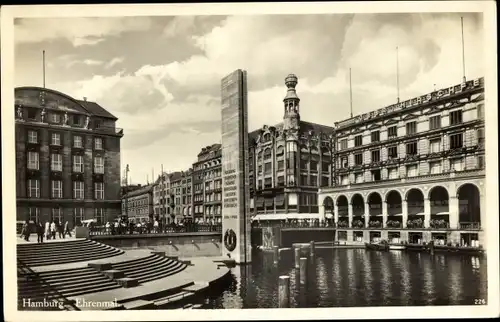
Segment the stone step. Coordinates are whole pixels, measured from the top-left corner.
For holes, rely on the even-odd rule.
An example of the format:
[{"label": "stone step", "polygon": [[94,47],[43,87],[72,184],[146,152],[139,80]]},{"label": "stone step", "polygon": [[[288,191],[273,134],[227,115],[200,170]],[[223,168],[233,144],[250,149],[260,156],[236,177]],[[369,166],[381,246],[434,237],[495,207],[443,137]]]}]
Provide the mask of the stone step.
[{"label": "stone step", "polygon": [[175,264],[163,267],[157,267],[146,272],[140,272],[132,274],[128,274],[128,276],[132,277],[137,278],[142,281],[146,279],[149,279],[150,277],[161,276],[165,275],[166,276],[171,275],[172,272],[176,272],[178,270],[176,265]]},{"label": "stone step", "polygon": [[60,282],[62,283],[52,283],[48,286],[23,288],[19,289],[19,295],[37,294],[39,289],[44,289],[48,290],[53,289],[65,295],[66,291],[76,289],[81,289],[81,290],[89,288],[93,288],[105,285],[112,285],[117,286],[116,283],[104,277],[99,278],[101,279],[84,280],[76,282],[70,283]]},{"label": "stone step", "polygon": [[165,258],[157,256],[156,256],[149,258],[150,257],[143,259],[145,260],[141,262],[141,261],[123,265],[122,263],[116,264],[112,264],[112,268],[126,271],[125,270],[141,268],[147,265],[152,265],[150,264],[158,263],[165,260]]},{"label": "stone step", "polygon": [[31,250],[34,249],[53,248],[62,247],[62,248],[66,247],[70,247],[75,245],[91,243],[95,243],[97,242],[87,239],[84,239],[80,240],[74,240],[62,242],[54,242],[38,243],[32,242],[34,243],[18,244],[16,246],[17,250],[22,250],[27,249]]},{"label": "stone step", "polygon": [[178,268],[171,270],[167,272],[160,272],[156,274],[147,276],[148,277],[143,277],[139,280],[141,284],[142,283],[145,283],[154,280],[167,277],[178,273],[182,271],[185,267],[178,267]]},{"label": "stone step", "polygon": [[90,293],[95,293],[113,289],[121,288],[121,286],[113,282],[112,282],[108,284],[91,287],[81,288],[76,288],[72,290],[65,290],[63,294],[67,297],[71,297]]},{"label": "stone step", "polygon": [[34,258],[42,258],[62,256],[73,255],[88,253],[92,253],[100,251],[116,250],[116,248],[110,246],[95,244],[91,244],[81,248],[69,248],[61,250],[57,250],[40,253],[35,252],[25,253],[23,254],[17,253],[18,257],[23,260]]},{"label": "stone step", "polygon": [[50,278],[54,276],[57,276],[72,275],[76,273],[90,272],[94,272],[95,271],[91,268],[87,267],[78,267],[80,268],[75,268],[60,270],[51,271],[39,272],[38,275],[43,278]]},{"label": "stone step", "polygon": [[158,271],[156,270],[168,269],[176,264],[175,262],[160,262],[162,263],[158,263],[155,265],[145,267],[147,268],[142,269],[126,270],[122,270],[126,275],[131,277],[134,276],[139,276],[147,274],[151,272]]},{"label": "stone step", "polygon": [[108,245],[98,243],[94,242],[87,242],[89,243],[84,243],[73,245],[70,243],[59,243],[62,244],[68,244],[64,247],[62,246],[46,247],[40,248],[34,247],[30,249],[24,248],[26,249],[17,249],[17,255],[36,254],[46,254],[56,252],[64,252],[68,250],[73,250],[86,249],[94,247],[103,247]]},{"label": "stone step", "polygon": [[123,277],[125,278],[120,278],[115,280],[118,284],[125,288],[127,288],[134,287],[139,285],[139,281],[137,279],[128,277]]},{"label": "stone step", "polygon": [[119,268],[124,267],[128,265],[141,264],[145,261],[151,260],[156,258],[158,257],[153,254],[151,254],[145,257],[142,257],[131,260],[125,261],[123,262],[113,263],[113,268]]},{"label": "stone step", "polygon": [[136,300],[132,301],[123,303],[123,307],[127,310],[147,309],[154,308],[155,306],[154,302],[145,300]]},{"label": "stone step", "polygon": [[34,259],[29,261],[23,260],[24,263],[29,266],[43,266],[48,265],[63,264],[75,262],[94,260],[101,259],[118,255],[125,252],[121,250],[108,250],[110,251],[88,254],[80,254],[76,256],[66,256],[51,258],[47,258],[42,260],[38,260]]},{"label": "stone step", "polygon": [[72,277],[63,279],[59,279],[55,278],[52,280],[48,280],[44,279],[43,282],[38,282],[22,284],[18,284],[22,290],[29,290],[38,287],[42,284],[48,284],[52,287],[58,288],[59,286],[70,285],[75,285],[80,284],[83,282],[108,282],[109,280],[108,278],[99,274],[93,275],[88,275]]}]

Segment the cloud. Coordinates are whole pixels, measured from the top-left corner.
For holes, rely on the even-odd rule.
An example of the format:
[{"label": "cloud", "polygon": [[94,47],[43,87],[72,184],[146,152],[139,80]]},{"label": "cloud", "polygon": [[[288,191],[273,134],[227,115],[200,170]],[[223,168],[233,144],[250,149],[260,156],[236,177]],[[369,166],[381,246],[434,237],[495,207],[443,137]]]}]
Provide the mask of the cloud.
[{"label": "cloud", "polygon": [[123,63],[125,58],[123,56],[121,57],[116,57],[114,58],[105,65],[105,68],[108,69],[109,69],[115,66],[116,65]]},{"label": "cloud", "polygon": [[143,31],[149,29],[151,24],[148,17],[125,17],[107,18],[24,18],[15,19],[15,43],[34,43],[53,40],[61,38],[68,40],[76,47],[87,45],[95,45],[100,43],[110,36],[116,36],[129,31]]}]

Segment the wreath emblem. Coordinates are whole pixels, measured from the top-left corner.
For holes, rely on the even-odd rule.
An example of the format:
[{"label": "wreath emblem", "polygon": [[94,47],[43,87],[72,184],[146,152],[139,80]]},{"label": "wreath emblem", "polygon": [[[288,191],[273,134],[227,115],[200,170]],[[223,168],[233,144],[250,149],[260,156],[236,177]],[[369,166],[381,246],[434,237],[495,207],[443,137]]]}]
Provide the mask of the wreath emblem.
[{"label": "wreath emblem", "polygon": [[227,250],[232,251],[236,248],[237,238],[236,234],[235,233],[232,229],[227,229],[224,235],[224,244]]}]

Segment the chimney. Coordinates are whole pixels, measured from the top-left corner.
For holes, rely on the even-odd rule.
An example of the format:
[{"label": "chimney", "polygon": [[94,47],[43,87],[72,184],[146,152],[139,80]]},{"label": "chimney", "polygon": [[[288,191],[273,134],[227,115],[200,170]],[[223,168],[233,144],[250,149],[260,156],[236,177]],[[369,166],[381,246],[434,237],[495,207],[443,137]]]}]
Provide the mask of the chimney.
[{"label": "chimney", "polygon": [[87,101],[87,97],[83,97],[83,100],[86,101]]}]

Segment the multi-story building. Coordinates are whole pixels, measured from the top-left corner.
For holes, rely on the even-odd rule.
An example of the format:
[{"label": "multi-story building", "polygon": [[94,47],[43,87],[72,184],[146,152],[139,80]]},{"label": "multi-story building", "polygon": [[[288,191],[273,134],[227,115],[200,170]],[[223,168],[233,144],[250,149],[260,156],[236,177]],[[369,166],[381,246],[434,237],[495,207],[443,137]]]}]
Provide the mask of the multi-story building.
[{"label": "multi-story building", "polygon": [[139,187],[129,192],[122,197],[122,213],[130,220],[134,222],[143,222],[152,221],[154,213],[153,204],[153,194],[154,184],[143,186],[139,185]]},{"label": "multi-story building", "polygon": [[264,125],[261,129],[249,133],[249,171],[250,193],[250,211],[254,214],[256,219],[279,220],[286,218],[318,218],[318,188],[330,186],[334,180],[334,144],[333,127],[302,121],[300,117],[300,100],[295,90],[298,80],[295,75],[291,74],[286,77],[285,82],[287,93],[283,101],[284,114],[282,122],[273,126]]},{"label": "multi-story building", "polygon": [[331,187],[320,188],[319,199],[324,211],[338,223],[337,239],[367,241],[380,238],[387,240],[421,242],[439,239],[440,243],[466,244],[471,245],[472,241],[483,240],[481,224],[485,222],[484,186],[484,86],[481,78],[434,92],[342,121],[335,124],[335,179]]},{"label": "multi-story building", "polygon": [[95,102],[75,99],[57,91],[45,88],[31,87],[15,88],[15,115],[17,214],[17,220],[28,220],[45,222],[51,220],[68,221],[73,224],[77,224],[86,219],[96,219],[99,223],[120,215],[120,140],[123,135],[122,129],[116,128],[117,118]]},{"label": "multi-story building", "polygon": [[197,161],[193,165],[193,200],[194,220],[207,222],[212,221],[218,223],[222,222],[222,187],[221,144],[213,144],[202,149],[198,155]]},{"label": "multi-story building", "polygon": [[125,194],[141,188],[142,188],[142,185],[140,184],[131,184],[127,185],[122,185],[120,189],[120,197],[123,197]]},{"label": "multi-story building", "polygon": [[153,190],[153,210],[155,218],[161,220],[167,224],[174,222],[178,222],[182,219],[188,219],[192,218],[193,212],[193,208],[192,204],[193,198],[192,193],[193,189],[192,184],[192,169],[185,171],[179,171],[171,173],[162,173],[155,182],[155,186]]}]

